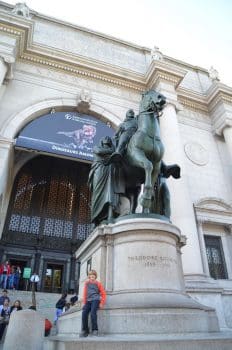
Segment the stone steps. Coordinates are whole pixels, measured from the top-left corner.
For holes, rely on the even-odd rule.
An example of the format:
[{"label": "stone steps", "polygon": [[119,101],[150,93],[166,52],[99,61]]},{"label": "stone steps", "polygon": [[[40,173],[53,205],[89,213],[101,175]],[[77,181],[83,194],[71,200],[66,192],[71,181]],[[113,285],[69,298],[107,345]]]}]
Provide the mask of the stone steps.
[{"label": "stone steps", "polygon": [[[61,294],[53,293],[36,292],[35,294],[36,298],[37,310],[38,311],[46,318],[47,318],[52,322],[54,321],[55,311],[56,310],[55,305],[58,300],[61,296]],[[27,309],[31,304],[32,306],[32,293],[33,292],[29,291],[8,290],[8,295],[10,299],[10,305],[12,305],[13,304],[15,300],[20,300],[22,305],[23,309]],[[69,295],[68,294],[67,299],[69,302],[70,297],[74,295]]]},{"label": "stone steps", "polygon": [[79,338],[78,335],[70,334],[70,336],[64,336],[60,335],[47,338],[44,343],[44,350],[232,350],[232,332],[214,332],[212,333],[195,333],[187,334],[149,335],[130,335],[124,336],[120,335],[91,337],[84,338]]}]

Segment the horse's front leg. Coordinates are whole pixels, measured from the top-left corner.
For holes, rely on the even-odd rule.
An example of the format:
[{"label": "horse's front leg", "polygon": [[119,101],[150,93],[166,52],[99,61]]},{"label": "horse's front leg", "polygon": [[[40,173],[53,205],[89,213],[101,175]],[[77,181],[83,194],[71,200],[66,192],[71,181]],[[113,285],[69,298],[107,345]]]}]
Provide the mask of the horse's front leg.
[{"label": "horse's front leg", "polygon": [[141,204],[143,208],[143,212],[150,213],[152,194],[153,194],[152,179],[153,166],[151,162],[147,159],[144,160],[145,179],[144,188],[143,193],[140,199],[140,204]]},{"label": "horse's front leg", "polygon": [[[156,184],[158,179],[158,177],[160,173],[161,162],[162,161],[158,162],[154,164],[153,164],[152,181],[152,185],[153,193],[154,197],[156,195],[157,197],[157,193],[154,190]],[[159,199],[153,197],[152,202],[153,202],[152,205],[152,210],[153,208],[152,212],[156,212],[154,210],[154,203]]]}]

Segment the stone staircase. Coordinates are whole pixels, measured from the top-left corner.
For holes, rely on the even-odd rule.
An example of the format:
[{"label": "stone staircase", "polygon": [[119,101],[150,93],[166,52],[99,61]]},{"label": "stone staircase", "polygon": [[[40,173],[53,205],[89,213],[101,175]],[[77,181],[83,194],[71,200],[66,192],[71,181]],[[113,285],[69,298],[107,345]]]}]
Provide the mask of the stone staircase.
[{"label": "stone staircase", "polygon": [[140,335],[125,335],[103,336],[82,338],[78,338],[78,334],[74,334],[67,336],[58,335],[56,336],[51,336],[44,341],[44,350],[232,350],[232,332],[218,332],[216,333],[202,333],[180,334],[170,334]]},{"label": "stone staircase", "polygon": [[[56,311],[55,305],[58,300],[61,296],[60,294],[52,293],[47,293],[37,292],[35,293],[36,297],[36,303],[37,309],[44,317],[49,319],[52,323],[54,321],[55,309]],[[23,309],[27,309],[28,307],[32,305],[32,292],[30,291],[26,291],[8,290],[8,295],[10,299],[10,305],[12,305],[13,304],[15,300],[20,300],[22,304]],[[71,295],[67,297],[67,301],[68,300],[70,299]]]}]

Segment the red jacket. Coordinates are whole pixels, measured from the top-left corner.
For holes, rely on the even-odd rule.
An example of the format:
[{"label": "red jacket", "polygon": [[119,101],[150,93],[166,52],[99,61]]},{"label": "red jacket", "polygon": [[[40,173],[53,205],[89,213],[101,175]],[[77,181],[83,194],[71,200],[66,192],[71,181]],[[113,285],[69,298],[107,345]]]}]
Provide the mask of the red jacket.
[{"label": "red jacket", "polygon": [[45,321],[45,331],[49,331],[52,327],[52,323],[50,322],[51,321],[46,318]]},{"label": "red jacket", "polygon": [[[7,275],[10,275],[11,273],[11,268],[9,264],[6,265],[7,269]],[[4,270],[4,264],[1,264],[0,267],[0,274],[3,274]]]},{"label": "red jacket", "polygon": [[103,307],[106,301],[106,293],[102,284],[98,281],[97,280],[93,281],[87,280],[84,285],[83,294],[83,304],[85,305],[87,301],[87,296],[88,284],[91,283],[95,283],[97,286],[99,291],[100,297],[101,297],[99,306],[102,307]]}]

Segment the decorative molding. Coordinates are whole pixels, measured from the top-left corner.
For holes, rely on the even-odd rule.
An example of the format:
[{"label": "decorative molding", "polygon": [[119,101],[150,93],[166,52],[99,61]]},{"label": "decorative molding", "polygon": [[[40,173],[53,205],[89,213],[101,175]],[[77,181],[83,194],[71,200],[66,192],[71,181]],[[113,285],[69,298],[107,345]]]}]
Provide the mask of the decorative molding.
[{"label": "decorative molding", "polygon": [[135,90],[139,92],[144,91],[144,82],[138,82],[138,84],[134,84],[127,79],[126,78],[122,79],[113,77],[113,74],[109,75],[101,73],[96,70],[85,69],[75,65],[67,64],[58,61],[45,58],[41,59],[41,57],[37,57],[33,55],[25,54],[20,56],[21,61],[25,61],[32,62],[36,64],[49,67],[59,71],[74,75],[79,75],[96,80],[100,80],[107,83],[120,86],[121,87]]},{"label": "decorative molding", "polygon": [[14,139],[7,138],[3,136],[0,135],[0,147],[5,146],[9,147],[10,146],[14,145]]},{"label": "decorative molding", "polygon": [[232,211],[232,205],[229,204],[222,199],[221,198],[213,197],[206,197],[201,199],[195,203],[195,207],[200,208],[206,208],[210,209],[213,208],[219,210],[225,210]]},{"label": "decorative molding", "polygon": [[209,112],[208,108],[206,103],[200,102],[192,99],[185,96],[178,95],[178,99],[181,104],[186,108],[194,111],[203,113],[204,114],[208,114]]},{"label": "decorative molding", "polygon": [[193,162],[193,163],[197,165],[202,166],[207,164],[209,160],[209,154],[207,150],[200,144],[196,142],[187,142],[184,147],[185,153],[189,160]]},{"label": "decorative molding", "polygon": [[217,198],[205,198],[201,200],[194,204],[195,211],[196,213],[197,221],[203,223],[210,223],[220,225],[227,227],[228,225],[232,225],[232,206],[224,201],[223,199]]}]

